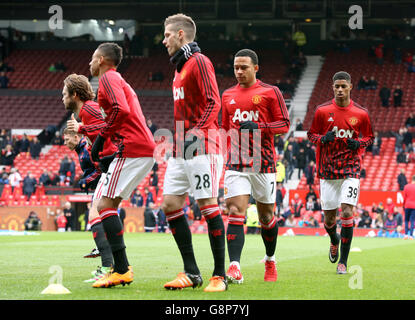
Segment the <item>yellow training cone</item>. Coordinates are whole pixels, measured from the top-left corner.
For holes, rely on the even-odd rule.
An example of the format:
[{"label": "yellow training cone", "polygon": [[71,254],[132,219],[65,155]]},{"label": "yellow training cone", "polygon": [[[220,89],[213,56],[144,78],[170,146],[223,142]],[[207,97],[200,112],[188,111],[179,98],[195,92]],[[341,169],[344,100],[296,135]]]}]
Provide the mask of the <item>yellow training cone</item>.
[{"label": "yellow training cone", "polygon": [[49,286],[44,289],[41,293],[42,294],[67,294],[71,293],[70,291],[61,284],[50,284]]}]

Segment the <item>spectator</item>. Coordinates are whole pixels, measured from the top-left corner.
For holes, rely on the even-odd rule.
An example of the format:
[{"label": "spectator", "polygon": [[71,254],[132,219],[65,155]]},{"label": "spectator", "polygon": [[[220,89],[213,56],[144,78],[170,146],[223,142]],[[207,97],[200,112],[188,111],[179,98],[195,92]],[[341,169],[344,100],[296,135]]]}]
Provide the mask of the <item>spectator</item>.
[{"label": "spectator", "polygon": [[414,236],[415,218],[415,175],[413,176],[412,177],[411,184],[408,184],[404,189],[404,201],[403,205],[405,212],[405,239],[410,238],[411,240]]},{"label": "spectator", "polygon": [[155,131],[157,130],[157,126],[154,124],[153,123],[151,119],[149,117],[147,120],[147,125],[149,128],[152,134],[154,135]]},{"label": "spectator", "polygon": [[275,142],[276,150],[277,154],[282,155],[284,151],[284,141],[282,137],[278,135],[278,136],[276,135],[274,140]]},{"label": "spectator", "polygon": [[26,231],[33,230],[39,231],[41,228],[42,223],[40,219],[38,217],[36,213],[37,212],[31,211],[29,214],[28,218],[26,219],[24,223],[25,229]]},{"label": "spectator", "polygon": [[313,186],[309,186],[309,190],[306,195],[306,201],[307,199],[307,202],[310,197],[314,200],[312,201],[316,201],[318,197],[317,196],[317,195],[312,187]]},{"label": "spectator", "polygon": [[286,179],[287,181],[292,178],[291,177],[294,170],[295,162],[295,158],[293,150],[293,147],[291,144],[287,145],[287,148],[284,153],[284,158],[287,162],[286,166],[285,164],[286,170]]},{"label": "spectator", "polygon": [[296,223],[292,214],[290,214],[285,221],[285,225],[283,226],[290,227],[296,227]]},{"label": "spectator", "polygon": [[33,139],[30,144],[30,152],[32,159],[39,159],[40,154],[42,147],[37,137],[33,137]]},{"label": "spectator", "polygon": [[29,201],[32,194],[34,194],[36,189],[37,182],[33,174],[29,171],[28,170],[27,176],[24,178],[23,183],[23,194],[27,196],[27,200]]},{"label": "spectator", "polygon": [[0,89],[7,89],[9,86],[9,81],[10,81],[5,72],[0,72]]},{"label": "spectator", "polygon": [[58,61],[54,66],[56,71],[61,72],[65,72],[67,68],[66,67],[62,61]]},{"label": "spectator", "polygon": [[51,185],[52,183],[48,169],[44,169],[44,170],[42,174],[39,179],[39,184],[45,186]]},{"label": "spectator", "polygon": [[374,90],[376,90],[378,85],[378,83],[375,78],[374,76],[371,76],[367,84],[367,89]]},{"label": "spectator", "polygon": [[63,140],[61,135],[59,131],[56,131],[54,136],[51,142],[52,145],[63,145],[64,140]]},{"label": "spectator", "polygon": [[301,216],[301,209],[305,206],[300,198],[298,193],[296,193],[295,192],[294,197],[291,201],[291,205],[292,211],[294,215],[296,218]]},{"label": "spectator", "polygon": [[393,52],[393,53],[394,64],[398,64],[397,65],[402,63],[402,52],[401,48],[395,48]]},{"label": "spectator", "polygon": [[0,60],[0,72],[13,72],[14,70],[14,68],[9,66],[8,64],[3,62],[3,61]]},{"label": "spectator", "polygon": [[282,190],[282,183],[278,183],[277,181],[276,199],[277,213],[278,215],[281,211],[283,205],[283,201],[284,197]]},{"label": "spectator", "polygon": [[9,144],[10,145],[6,145],[5,150],[4,148],[1,152],[1,159],[0,164],[8,166],[13,166],[14,160],[17,154],[16,153],[13,149],[11,145]]},{"label": "spectator", "polygon": [[29,141],[28,137],[26,133],[24,133],[22,139],[18,140],[20,141],[18,145],[19,147],[18,152],[29,152],[30,148],[30,139]]},{"label": "spectator", "polygon": [[379,155],[382,143],[382,139],[377,131],[374,132],[374,138],[373,143],[370,147],[372,148],[367,148],[368,152],[369,151],[371,150],[373,155]]},{"label": "spectator", "polygon": [[304,150],[305,149],[301,147],[297,155],[296,156],[296,162],[298,170],[298,179],[301,179],[302,173],[304,172],[306,165],[306,155]]},{"label": "spectator", "polygon": [[154,210],[154,203],[152,202],[150,202],[148,207],[147,205],[144,212],[144,228],[145,232],[153,232],[153,231],[156,227],[156,216]]},{"label": "spectator", "polygon": [[282,161],[281,161],[283,157],[281,156],[279,156],[279,158],[276,163],[276,170],[277,168],[276,177],[276,182],[279,183],[283,183],[285,179],[285,166]]},{"label": "spectator", "polygon": [[310,163],[308,162],[313,161],[315,164],[316,159],[315,146],[310,143],[310,141],[307,141],[305,148],[306,155],[307,159],[307,163]]},{"label": "spectator", "polygon": [[143,207],[144,203],[144,201],[143,197],[141,193],[137,188],[135,191],[135,192],[131,198],[130,203],[135,207]]},{"label": "spectator", "polygon": [[380,44],[375,48],[375,52],[376,62],[378,65],[382,65],[384,60],[384,46],[383,44]]},{"label": "spectator", "polygon": [[75,231],[75,224],[76,220],[75,213],[74,209],[71,207],[71,203],[70,202],[66,202],[63,209],[63,212],[67,220],[66,231]]},{"label": "spectator", "polygon": [[389,212],[393,213],[395,209],[395,204],[393,202],[392,198],[388,197],[386,201],[385,210]]},{"label": "spectator", "polygon": [[408,67],[407,71],[409,72],[407,73],[414,73],[415,71],[415,61],[413,61]]},{"label": "spectator", "polygon": [[23,179],[20,174],[18,170],[15,168],[11,168],[11,172],[9,176],[9,182],[12,188],[12,192],[16,186],[20,186],[20,183]]},{"label": "spectator", "polygon": [[391,93],[390,89],[385,86],[387,85],[385,85],[380,89],[379,94],[380,98],[381,98],[383,108],[384,107],[389,107],[389,101]]},{"label": "spectator", "polygon": [[61,161],[59,170],[59,174],[61,182],[63,183],[66,177],[68,172],[70,172],[71,167],[71,163],[69,160],[68,156],[64,156],[64,157]]},{"label": "spectator", "polygon": [[407,151],[411,151],[409,150],[412,146],[412,139],[413,141],[412,133],[405,127],[403,127],[402,130],[403,142],[402,142],[405,147],[406,152]]},{"label": "spectator", "polygon": [[358,90],[365,89],[365,90],[369,88],[369,81],[366,75],[363,75],[361,79],[359,80],[357,88]]},{"label": "spectator", "polygon": [[128,58],[130,54],[130,51],[131,41],[127,33],[124,34],[123,44],[124,54],[125,58]]},{"label": "spectator", "polygon": [[407,163],[407,154],[402,150],[397,156],[397,163]]},{"label": "spectator", "polygon": [[394,137],[395,135],[395,152],[399,153],[399,152],[403,151],[403,145],[404,135],[403,137],[404,132],[403,128],[400,128],[398,132],[399,133],[391,132]]},{"label": "spectator", "polygon": [[307,42],[307,39],[305,33],[298,27],[297,27],[295,32],[292,37],[292,39],[295,45],[295,53],[297,53],[297,54],[301,51],[303,51],[303,49]]},{"label": "spectator", "polygon": [[151,193],[148,188],[145,188],[144,191],[145,195],[144,196],[145,200],[146,198],[145,202],[145,206],[148,207],[150,203],[154,203],[153,195],[152,191]]},{"label": "spectator", "polygon": [[401,85],[396,85],[396,87],[394,91],[393,92],[394,107],[400,107],[402,102],[403,91],[402,90],[400,86]]},{"label": "spectator", "polygon": [[305,170],[306,181],[307,185],[311,188],[314,184],[314,179],[316,171],[316,169],[314,161],[310,161],[308,165],[305,169],[304,172]]},{"label": "spectator", "polygon": [[49,72],[54,73],[57,71],[55,64],[56,63],[54,63],[50,65],[48,69]]},{"label": "spectator", "polygon": [[3,172],[0,177],[0,184],[9,184],[9,181],[7,172]]},{"label": "spectator", "polygon": [[166,216],[161,208],[159,208],[157,212],[156,219],[157,217],[157,221],[158,231],[160,233],[165,233],[167,227],[167,223]]},{"label": "spectator", "polygon": [[361,228],[370,228],[372,224],[372,218],[370,216],[368,211],[367,210],[363,210],[360,217],[361,218],[358,224],[358,227]]},{"label": "spectator", "polygon": [[296,121],[296,129],[294,130],[298,131],[302,131],[303,129],[303,122],[302,124],[301,119],[297,118]]},{"label": "spectator", "polygon": [[59,213],[57,210],[57,219],[56,217],[57,231],[60,232],[65,232],[67,229],[68,222],[66,217],[65,217],[64,213],[59,210]]},{"label": "spectator", "polygon": [[405,122],[405,125],[408,129],[409,127],[414,128],[415,126],[415,114],[412,112],[410,112],[408,117]]},{"label": "spectator", "polygon": [[372,223],[371,228],[374,228],[379,229],[383,228],[383,215],[380,213],[375,213],[375,219],[372,220]]},{"label": "spectator", "polygon": [[385,222],[384,220],[383,228],[378,233],[378,237],[389,237],[394,238],[399,237],[398,227],[397,220],[393,213],[388,213],[387,211]]}]

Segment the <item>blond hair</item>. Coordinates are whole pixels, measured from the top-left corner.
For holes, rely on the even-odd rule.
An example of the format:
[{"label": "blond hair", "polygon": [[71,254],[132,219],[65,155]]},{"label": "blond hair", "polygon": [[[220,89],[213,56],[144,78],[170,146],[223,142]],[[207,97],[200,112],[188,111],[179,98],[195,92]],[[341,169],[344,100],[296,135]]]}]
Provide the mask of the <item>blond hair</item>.
[{"label": "blond hair", "polygon": [[183,30],[185,33],[185,38],[188,40],[192,41],[195,39],[196,35],[196,27],[195,23],[192,18],[186,15],[180,13],[178,14],[172,15],[168,17],[165,19],[164,26],[171,25],[171,28],[176,32],[180,31],[178,30]]},{"label": "blond hair", "polygon": [[72,74],[68,76],[67,76],[65,80],[64,79],[64,84],[67,88],[69,94],[72,95],[76,93],[80,100],[83,102],[94,99],[95,95],[92,88],[91,84],[90,84],[88,79],[84,75]]}]

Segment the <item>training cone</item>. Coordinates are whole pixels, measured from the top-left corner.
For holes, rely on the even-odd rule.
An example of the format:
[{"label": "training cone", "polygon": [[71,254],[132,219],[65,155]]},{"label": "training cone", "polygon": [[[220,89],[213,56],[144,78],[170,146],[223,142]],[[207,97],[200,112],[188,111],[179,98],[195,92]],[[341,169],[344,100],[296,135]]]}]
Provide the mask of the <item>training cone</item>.
[{"label": "training cone", "polygon": [[67,294],[71,293],[70,291],[61,284],[50,284],[49,286],[44,289],[41,293],[42,294]]}]

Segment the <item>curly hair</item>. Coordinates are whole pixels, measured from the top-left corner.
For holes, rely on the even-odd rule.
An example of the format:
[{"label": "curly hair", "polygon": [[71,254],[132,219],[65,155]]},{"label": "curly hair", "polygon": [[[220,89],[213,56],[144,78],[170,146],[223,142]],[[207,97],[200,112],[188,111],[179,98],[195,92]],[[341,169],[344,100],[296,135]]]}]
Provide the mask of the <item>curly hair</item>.
[{"label": "curly hair", "polygon": [[64,85],[66,85],[69,94],[72,95],[76,93],[80,100],[84,102],[89,100],[93,100],[95,96],[92,87],[89,82],[87,78],[83,75],[72,74],[68,76],[67,76],[65,80],[64,81]]}]

